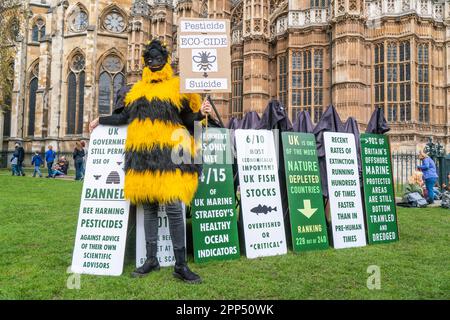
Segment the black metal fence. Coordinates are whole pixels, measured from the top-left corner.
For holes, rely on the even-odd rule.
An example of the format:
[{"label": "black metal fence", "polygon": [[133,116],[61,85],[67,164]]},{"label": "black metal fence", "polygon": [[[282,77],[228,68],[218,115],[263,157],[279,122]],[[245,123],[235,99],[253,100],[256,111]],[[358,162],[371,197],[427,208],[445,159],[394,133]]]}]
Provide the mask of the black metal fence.
[{"label": "black metal fence", "polygon": [[402,196],[404,187],[408,182],[408,178],[416,171],[416,167],[421,163],[416,152],[393,152],[392,155],[392,162],[393,174],[395,186],[395,192],[396,196]]},{"label": "black metal fence", "polygon": [[[392,155],[392,160],[393,174],[395,186],[395,190],[396,196],[402,196],[403,194],[404,186],[408,183],[408,179],[416,170],[417,166],[422,163],[418,157],[418,153],[414,152],[393,152]],[[444,157],[432,158],[435,162],[437,168],[437,172],[439,176],[438,182],[440,186],[444,183],[448,185],[448,175],[450,172],[450,154]]]}]

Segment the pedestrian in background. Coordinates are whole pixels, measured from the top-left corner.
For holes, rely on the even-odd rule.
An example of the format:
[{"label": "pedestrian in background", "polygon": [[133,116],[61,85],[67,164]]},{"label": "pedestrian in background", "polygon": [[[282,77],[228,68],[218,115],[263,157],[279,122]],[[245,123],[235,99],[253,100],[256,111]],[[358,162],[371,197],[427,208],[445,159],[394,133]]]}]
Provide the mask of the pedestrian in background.
[{"label": "pedestrian in background", "polygon": [[84,178],[86,169],[86,165],[88,153],[88,149],[85,141],[81,141],[81,145],[84,151],[85,155],[83,159],[82,177],[83,180]]},{"label": "pedestrian in background", "polygon": [[10,161],[11,163],[11,168],[13,177],[14,176],[19,176],[19,172],[17,170],[17,166],[18,160],[17,156],[14,155],[16,153],[14,153],[12,157]]},{"label": "pedestrian in background", "polygon": [[25,176],[25,174],[23,170],[23,164],[25,157],[25,153],[24,149],[20,143],[18,141],[16,144],[17,158],[18,158],[17,167],[17,171],[19,174],[19,176]]},{"label": "pedestrian in background", "polygon": [[75,180],[81,180],[82,178],[83,165],[85,154],[84,150],[80,142],[78,141],[77,140],[76,145],[73,153],[73,157],[75,165],[76,175]]},{"label": "pedestrian in background", "polygon": [[430,204],[434,203],[434,187],[436,183],[438,177],[435,162],[423,151],[419,151],[419,158],[423,164],[416,167],[423,172],[423,180],[424,180],[428,195],[428,203]]},{"label": "pedestrian in background", "polygon": [[38,151],[36,151],[35,154],[32,159],[31,164],[35,166],[34,167],[33,177],[35,177],[37,173],[41,179],[42,178],[42,174],[40,170],[40,166],[44,163],[43,162],[42,158]]},{"label": "pedestrian in background", "polygon": [[45,160],[47,164],[48,174],[47,178],[53,177],[52,176],[53,174],[52,169],[54,161],[56,157],[56,153],[53,149],[52,145],[50,145],[49,144],[48,149],[45,154]]}]

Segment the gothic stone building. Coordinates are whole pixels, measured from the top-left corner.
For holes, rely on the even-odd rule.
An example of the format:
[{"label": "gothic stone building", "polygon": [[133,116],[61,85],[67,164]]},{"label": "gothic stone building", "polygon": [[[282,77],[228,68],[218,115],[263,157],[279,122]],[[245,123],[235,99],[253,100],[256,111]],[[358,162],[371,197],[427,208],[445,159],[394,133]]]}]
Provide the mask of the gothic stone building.
[{"label": "gothic stone building", "polygon": [[450,1],[430,0],[176,0],[73,0],[28,0],[23,3],[29,13],[22,29],[23,41],[16,42],[17,54],[13,64],[15,74],[11,108],[0,113],[0,145],[5,150],[12,150],[16,141],[22,141],[27,151],[43,151],[49,143],[63,151],[71,151],[75,140],[89,138],[88,123],[97,116],[109,114],[112,110],[116,92],[123,84],[136,82],[142,69],[141,56],[143,44],[156,34],[172,47],[173,63],[177,65],[177,22],[180,17],[231,18],[232,58],[232,93],[213,96],[223,118],[241,117],[248,111],[262,112],[271,98],[279,99],[286,105],[291,119],[300,110],[308,110],[316,123],[326,106],[334,104],[343,120],[350,116],[356,117],[363,131],[374,108],[378,106],[383,108],[392,128],[391,137],[394,149],[415,151],[430,136],[450,147]]}]

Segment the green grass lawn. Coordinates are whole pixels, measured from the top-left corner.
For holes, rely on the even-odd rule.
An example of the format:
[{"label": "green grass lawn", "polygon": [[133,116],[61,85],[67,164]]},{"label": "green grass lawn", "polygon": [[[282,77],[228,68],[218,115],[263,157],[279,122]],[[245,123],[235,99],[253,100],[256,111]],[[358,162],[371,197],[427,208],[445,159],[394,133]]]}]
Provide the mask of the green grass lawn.
[{"label": "green grass lawn", "polygon": [[[81,290],[69,290],[66,284],[69,276],[66,272],[71,263],[82,183],[78,182],[26,177],[11,177],[7,171],[0,171],[0,299],[450,299],[450,211],[438,208],[428,209],[399,209],[400,242],[392,244],[337,250],[331,249],[300,254],[294,254],[290,251],[287,255],[250,260],[243,257],[233,261],[194,264],[190,256],[191,267],[203,277],[203,284],[194,286],[185,284],[173,279],[170,268],[165,268],[142,279],[133,279],[128,276],[134,267],[133,261],[127,260],[123,275],[119,277],[108,277],[81,275]],[[381,290],[369,290],[366,285],[368,276],[367,269],[369,265],[378,265],[381,271]]]}]

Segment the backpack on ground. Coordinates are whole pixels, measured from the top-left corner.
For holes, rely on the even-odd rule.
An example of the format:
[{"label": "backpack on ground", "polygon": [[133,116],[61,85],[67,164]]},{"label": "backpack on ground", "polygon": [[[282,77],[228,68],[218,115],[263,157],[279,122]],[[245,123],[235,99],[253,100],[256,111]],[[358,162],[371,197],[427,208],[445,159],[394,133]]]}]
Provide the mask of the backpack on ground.
[{"label": "backpack on ground", "polygon": [[450,191],[444,191],[446,192],[442,193],[441,200],[442,200],[441,205],[442,208],[445,208],[450,209]]},{"label": "backpack on ground", "polygon": [[428,204],[427,200],[421,196],[418,192],[410,192],[412,193],[405,194],[403,198],[403,206],[410,207],[415,207],[422,208],[427,206]]}]

